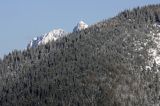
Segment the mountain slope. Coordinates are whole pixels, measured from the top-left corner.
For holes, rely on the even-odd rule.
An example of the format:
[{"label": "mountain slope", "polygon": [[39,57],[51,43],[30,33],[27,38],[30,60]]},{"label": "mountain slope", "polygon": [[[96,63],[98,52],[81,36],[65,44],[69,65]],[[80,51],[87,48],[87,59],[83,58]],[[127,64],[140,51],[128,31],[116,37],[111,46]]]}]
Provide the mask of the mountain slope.
[{"label": "mountain slope", "polygon": [[119,14],[115,17],[111,19],[103,21],[91,26],[84,30],[72,33],[59,40],[47,43],[46,45],[41,45],[35,48],[28,49],[24,51],[14,51],[7,56],[5,56],[3,60],[0,60],[0,105],[5,106],[29,106],[27,105],[36,106],[48,106],[52,105],[57,106],[90,106],[94,105],[99,106],[152,106],[159,105],[159,83],[160,85],[159,78],[159,34],[160,30],[159,26],[160,20],[160,5],[153,5],[131,10],[127,10]]}]

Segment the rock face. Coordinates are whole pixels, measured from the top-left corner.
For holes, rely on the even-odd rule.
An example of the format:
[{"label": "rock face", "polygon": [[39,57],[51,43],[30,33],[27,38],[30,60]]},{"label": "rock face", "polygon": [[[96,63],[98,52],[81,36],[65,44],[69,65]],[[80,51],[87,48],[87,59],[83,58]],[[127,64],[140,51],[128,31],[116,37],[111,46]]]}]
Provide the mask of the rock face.
[{"label": "rock face", "polygon": [[[48,43],[49,42],[53,41],[54,40],[55,41],[60,38],[65,36],[69,33],[66,32],[62,29],[55,29],[51,31],[50,32],[38,37],[33,38],[28,45],[27,48],[37,47],[39,45],[43,45]],[[73,32],[80,31],[84,29],[88,28],[88,25],[82,21],[81,21],[74,27]]]},{"label": "rock face", "polygon": [[33,38],[30,42],[27,47],[29,48],[36,47],[39,45],[46,44],[49,42],[53,41],[52,40],[56,41],[58,39],[67,35],[67,33],[62,29],[55,29],[51,31],[50,32],[43,35],[42,36]]},{"label": "rock face", "polygon": [[67,34],[64,30],[60,29],[56,29],[44,35],[41,42],[39,43],[44,44],[45,44],[53,40],[56,40],[66,35]]},{"label": "rock face", "polygon": [[27,47],[28,48],[36,47],[36,46],[40,44],[40,42],[42,39],[42,37],[34,37],[30,42]]},{"label": "rock face", "polygon": [[88,28],[88,26],[85,22],[81,21],[77,24],[78,25],[74,27],[73,32],[80,31],[84,29]]}]

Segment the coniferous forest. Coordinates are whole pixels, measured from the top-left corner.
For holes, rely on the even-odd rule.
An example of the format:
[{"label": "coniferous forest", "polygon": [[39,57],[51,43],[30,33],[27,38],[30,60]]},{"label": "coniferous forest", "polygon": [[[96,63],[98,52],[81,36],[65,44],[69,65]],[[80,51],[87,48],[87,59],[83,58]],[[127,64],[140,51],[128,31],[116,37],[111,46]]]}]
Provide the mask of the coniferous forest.
[{"label": "coniferous forest", "polygon": [[[160,24],[160,5],[148,5],[150,6],[140,7],[130,10],[126,10],[120,13],[116,16],[112,18],[104,20],[95,24],[84,30],[71,33],[67,36],[56,41],[50,42],[45,45],[41,45],[35,48],[29,48],[23,51],[15,50],[7,55],[2,59],[0,59],[0,106],[156,106],[160,105],[160,72],[159,74],[160,67],[155,59],[154,62],[150,62],[152,57],[147,51],[154,47],[158,52],[159,49],[154,41],[153,37],[160,32],[160,27],[157,26]],[[152,36],[151,32],[156,33]],[[154,27],[156,23],[157,27]],[[150,68],[146,68],[147,65]]]}]

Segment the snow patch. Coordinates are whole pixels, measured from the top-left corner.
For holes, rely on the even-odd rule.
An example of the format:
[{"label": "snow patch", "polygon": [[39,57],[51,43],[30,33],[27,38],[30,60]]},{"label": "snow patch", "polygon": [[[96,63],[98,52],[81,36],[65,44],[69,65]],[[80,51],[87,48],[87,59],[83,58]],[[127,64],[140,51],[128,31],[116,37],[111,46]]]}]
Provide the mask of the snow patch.
[{"label": "snow patch", "polygon": [[147,70],[151,70],[151,67],[149,66],[145,66],[146,71]]},{"label": "snow patch", "polygon": [[[149,36],[152,38],[149,40],[153,41],[154,45],[154,47],[148,49],[148,54],[151,58],[149,62],[150,66],[153,66],[153,64],[155,61],[157,65],[160,65],[160,33],[158,33],[159,30],[154,31],[156,32],[152,31],[151,30]],[[160,25],[158,24],[154,24],[153,26],[157,28],[158,26],[158,30],[160,27]]]},{"label": "snow patch", "polygon": [[160,23],[157,23],[153,24],[153,27],[159,27],[160,29]]}]

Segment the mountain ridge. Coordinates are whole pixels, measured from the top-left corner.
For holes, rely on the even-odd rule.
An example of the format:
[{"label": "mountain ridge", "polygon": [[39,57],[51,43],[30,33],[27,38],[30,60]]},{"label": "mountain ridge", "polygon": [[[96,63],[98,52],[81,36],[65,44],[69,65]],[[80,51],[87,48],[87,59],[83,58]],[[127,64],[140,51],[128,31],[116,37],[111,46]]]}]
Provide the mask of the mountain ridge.
[{"label": "mountain ridge", "polygon": [[[58,28],[60,29],[54,29],[51,31],[41,36],[35,37],[33,38],[27,46],[27,48],[29,48],[36,47],[40,45],[44,45],[48,43],[48,42],[55,41],[56,41],[56,40],[68,35],[68,32],[66,32],[62,29]],[[75,32],[83,30],[89,27],[88,26],[88,25],[82,21],[78,21],[80,22],[74,27],[73,32]]]}]

